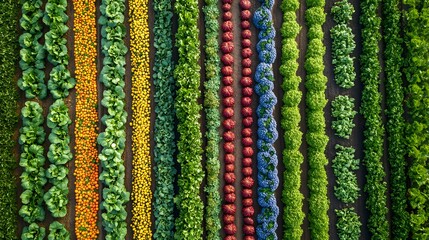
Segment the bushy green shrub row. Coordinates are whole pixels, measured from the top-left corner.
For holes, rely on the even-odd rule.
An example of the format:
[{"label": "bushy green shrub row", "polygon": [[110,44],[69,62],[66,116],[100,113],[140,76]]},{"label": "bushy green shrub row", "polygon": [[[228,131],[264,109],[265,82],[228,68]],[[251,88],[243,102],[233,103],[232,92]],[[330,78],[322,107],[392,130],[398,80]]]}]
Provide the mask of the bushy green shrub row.
[{"label": "bushy green shrub row", "polygon": [[284,229],[283,240],[297,240],[301,239],[303,232],[302,225],[305,215],[303,211],[303,195],[300,190],[301,186],[301,165],[304,159],[300,149],[302,142],[302,134],[300,127],[301,117],[299,107],[302,97],[302,92],[298,89],[302,79],[297,75],[299,51],[296,40],[301,28],[297,22],[297,14],[300,4],[298,0],[283,0],[281,4],[281,8],[283,12],[283,21],[281,29],[282,43],[280,74],[281,73],[283,77],[282,88],[284,92],[283,99],[283,105],[281,111],[281,126],[284,132],[285,149],[283,151],[283,161],[285,168],[284,175],[284,186],[282,192],[282,200],[284,204],[283,218],[284,220]]}]

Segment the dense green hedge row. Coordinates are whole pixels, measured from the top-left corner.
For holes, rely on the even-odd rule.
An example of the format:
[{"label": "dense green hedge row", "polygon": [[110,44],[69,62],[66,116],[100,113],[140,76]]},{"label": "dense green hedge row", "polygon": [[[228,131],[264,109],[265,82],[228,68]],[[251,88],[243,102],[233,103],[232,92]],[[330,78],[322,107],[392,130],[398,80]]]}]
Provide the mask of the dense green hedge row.
[{"label": "dense green hedge row", "polygon": [[302,142],[302,133],[300,129],[301,115],[300,117],[299,105],[302,98],[302,92],[298,89],[302,79],[297,75],[299,51],[296,40],[301,28],[297,22],[297,12],[300,5],[299,0],[283,0],[281,4],[281,8],[283,12],[283,21],[281,29],[282,42],[281,61],[280,73],[282,74],[283,78],[282,88],[284,92],[283,99],[283,105],[281,111],[281,126],[284,131],[285,148],[283,152],[283,161],[285,168],[284,175],[284,184],[282,192],[282,200],[284,204],[284,210],[283,214],[284,224],[284,232],[283,239],[288,240],[300,240],[303,233],[302,225],[305,215],[302,209],[304,197],[300,190],[301,186],[301,165],[304,159],[300,149]]},{"label": "dense green hedge row", "polygon": [[206,116],[206,132],[207,144],[205,152],[206,154],[206,161],[207,183],[205,190],[207,197],[207,205],[205,215],[205,228],[207,232],[207,239],[211,239],[215,240],[220,238],[219,230],[221,229],[220,214],[221,199],[219,191],[220,187],[219,176],[220,172],[219,149],[220,136],[219,132],[220,124],[220,114],[219,110],[220,104],[219,94],[220,84],[220,59],[218,54],[216,54],[219,49],[218,38],[220,31],[218,20],[220,13],[217,0],[205,0],[205,5],[203,9],[204,13],[205,27],[205,37],[206,43],[205,48],[206,58],[205,62],[206,80],[204,84],[205,91],[204,96],[204,104]]},{"label": "dense green hedge row", "polygon": [[0,39],[0,74],[1,78],[0,85],[0,104],[1,108],[0,115],[0,200],[0,239],[8,239],[12,240],[17,239],[17,222],[18,220],[16,194],[16,178],[13,173],[16,166],[16,160],[13,154],[13,150],[16,143],[12,140],[18,119],[16,112],[17,106],[16,102],[17,96],[16,84],[14,78],[17,64],[18,55],[16,54],[18,47],[17,21],[19,8],[18,1],[12,0],[0,2],[0,31],[3,35]]},{"label": "dense green hedge row", "polygon": [[202,155],[202,134],[200,130],[200,111],[203,107],[198,102],[200,95],[200,67],[199,62],[200,54],[200,50],[198,22],[199,9],[197,0],[177,0],[175,3],[175,9],[178,16],[178,30],[175,37],[178,50],[178,62],[174,71],[174,76],[177,88],[177,95],[175,101],[176,114],[178,122],[178,128],[179,138],[177,142],[178,152],[177,160],[180,165],[180,171],[178,175],[178,182],[179,192],[175,199],[179,214],[176,220],[176,225],[175,239],[201,239],[203,232],[202,226],[204,209],[204,205],[200,197],[200,188],[204,176],[204,172],[201,165]]},{"label": "dense green hedge row", "polygon": [[324,10],[325,4],[325,0],[306,0],[307,8],[305,15],[306,23],[308,27],[308,46],[305,60],[306,80],[305,85],[307,89],[306,99],[307,113],[307,124],[308,130],[306,135],[306,139],[308,146],[308,153],[309,169],[308,173],[309,201],[309,218],[311,238],[323,240],[329,239],[329,220],[327,212],[329,208],[329,201],[327,197],[327,189],[328,181],[325,167],[328,163],[325,151],[328,140],[325,129],[326,125],[324,115],[324,111],[327,101],[325,95],[327,80],[323,73],[325,67],[324,66],[323,58],[325,54],[325,47],[323,43],[324,34],[322,28],[325,21],[325,15]]},{"label": "dense green hedge row", "polygon": [[125,239],[127,232],[127,225],[126,221],[127,213],[125,206],[129,199],[129,192],[126,190],[124,182],[125,178],[125,170],[124,161],[122,157],[125,147],[126,134],[125,127],[127,116],[125,109],[124,74],[125,76],[125,55],[128,50],[125,44],[124,39],[126,31],[124,25],[125,0],[102,0],[100,8],[101,15],[98,21],[101,26],[101,33],[102,39],[101,44],[102,52],[104,56],[103,63],[103,68],[100,74],[100,81],[104,84],[105,88],[101,104],[107,109],[107,113],[101,118],[102,123],[106,126],[105,130],[98,135],[98,143],[102,148],[99,158],[102,166],[102,171],[99,178],[103,184],[103,189],[101,206],[102,214],[102,225],[106,233],[105,239]]},{"label": "dense green hedge row", "polygon": [[402,48],[403,41],[400,34],[401,22],[401,13],[399,9],[400,0],[385,0],[383,3],[383,20],[382,24],[385,47],[384,55],[385,61],[386,84],[387,118],[386,130],[388,142],[388,157],[390,165],[390,173],[391,189],[390,193],[392,217],[392,239],[404,239],[408,238],[410,225],[409,220],[409,214],[407,211],[407,203],[406,190],[407,192],[405,166],[406,162],[405,157],[405,138],[404,133],[405,127],[404,118],[404,93],[402,76],[403,58],[402,60],[403,46]]},{"label": "dense green hedge row", "polygon": [[405,74],[408,82],[407,93],[408,97],[407,102],[407,112],[410,120],[406,126],[408,154],[411,160],[411,165],[409,171],[409,176],[411,183],[408,193],[411,213],[410,218],[412,239],[429,239],[429,221],[428,217],[429,207],[429,187],[428,176],[429,136],[427,133],[429,129],[429,119],[427,115],[429,111],[429,47],[429,30],[427,27],[429,19],[429,5],[425,0],[404,1],[407,9],[405,13],[406,26],[405,31],[406,58],[405,65]]},{"label": "dense green hedge row", "polygon": [[153,33],[155,51],[153,82],[155,89],[154,96],[155,104],[154,142],[155,142],[153,149],[154,153],[155,186],[153,207],[155,219],[154,239],[169,239],[173,238],[174,234],[173,230],[174,226],[174,180],[176,172],[174,165],[175,142],[174,125],[175,116],[174,107],[174,97],[175,89],[173,75],[174,68],[172,58],[172,5],[170,1],[166,0],[155,0],[153,3],[155,13],[155,17]]},{"label": "dense green hedge row", "polygon": [[381,93],[379,92],[381,67],[378,56],[379,52],[379,41],[381,40],[380,29],[381,18],[377,14],[381,0],[363,0],[360,2],[361,12],[360,21],[362,25],[362,31],[363,47],[360,59],[361,63],[361,80],[364,85],[362,95],[361,112],[365,120],[364,141],[364,157],[363,162],[367,170],[366,182],[364,190],[368,193],[368,197],[366,201],[366,206],[369,211],[368,227],[373,239],[389,239],[389,221],[386,220],[388,210],[386,206],[386,189],[385,174],[382,162],[384,128],[381,117]]}]

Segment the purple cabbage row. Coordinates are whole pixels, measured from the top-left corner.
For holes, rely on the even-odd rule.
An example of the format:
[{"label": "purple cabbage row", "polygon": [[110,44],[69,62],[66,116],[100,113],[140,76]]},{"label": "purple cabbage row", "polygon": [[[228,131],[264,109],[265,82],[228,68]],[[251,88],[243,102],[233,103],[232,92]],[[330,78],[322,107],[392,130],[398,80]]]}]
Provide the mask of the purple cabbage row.
[{"label": "purple cabbage row", "polygon": [[256,10],[253,17],[253,21],[256,28],[260,30],[258,37],[257,50],[260,61],[256,69],[255,78],[256,83],[255,87],[255,91],[259,98],[259,103],[257,109],[258,121],[257,144],[258,152],[257,157],[258,177],[258,203],[261,207],[261,211],[257,217],[257,225],[256,232],[259,239],[265,239],[274,240],[278,239],[276,233],[277,225],[277,218],[279,214],[279,210],[274,193],[279,184],[277,165],[278,161],[275,149],[273,145],[278,137],[278,133],[276,129],[276,122],[273,116],[274,108],[277,102],[277,98],[273,92],[274,84],[274,77],[272,67],[276,57],[275,42],[274,43],[275,31],[273,24],[271,11],[274,4],[274,0],[260,0],[262,6]]}]

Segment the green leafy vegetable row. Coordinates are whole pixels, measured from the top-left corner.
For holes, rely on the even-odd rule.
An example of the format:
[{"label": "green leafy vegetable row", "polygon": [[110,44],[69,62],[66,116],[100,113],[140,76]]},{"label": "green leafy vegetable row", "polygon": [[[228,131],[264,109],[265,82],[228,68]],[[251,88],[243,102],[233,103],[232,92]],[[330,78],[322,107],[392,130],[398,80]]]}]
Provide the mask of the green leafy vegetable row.
[{"label": "green leafy vegetable row", "polygon": [[23,31],[22,35],[19,38],[20,48],[21,46],[20,55],[21,59],[19,63],[22,71],[22,76],[18,81],[19,88],[25,92],[25,96],[30,99],[37,97],[41,100],[47,96],[47,88],[44,82],[45,75],[44,70],[45,66],[44,61],[46,54],[44,47],[39,41],[43,35],[42,28],[41,19],[44,15],[41,9],[43,3],[42,0],[22,0],[22,16],[20,20],[20,25]]},{"label": "green leafy vegetable row", "polygon": [[205,5],[203,9],[205,18],[205,37],[206,43],[205,48],[206,58],[205,62],[206,80],[204,84],[205,91],[204,96],[204,104],[206,116],[206,136],[207,140],[206,153],[206,160],[207,182],[205,189],[207,196],[207,206],[205,212],[205,228],[207,232],[207,239],[220,239],[219,231],[221,227],[220,218],[220,212],[221,200],[219,191],[220,187],[219,176],[220,172],[219,149],[220,136],[219,132],[220,124],[220,115],[219,111],[220,101],[218,93],[220,88],[220,59],[217,53],[219,48],[218,39],[220,31],[218,20],[220,13],[217,0],[205,0]]},{"label": "green leafy vegetable row", "polygon": [[103,62],[103,67],[100,73],[100,81],[104,84],[105,88],[101,104],[107,109],[107,113],[102,117],[101,121],[106,127],[105,131],[99,134],[98,139],[98,143],[103,147],[99,157],[102,167],[102,171],[99,178],[103,183],[103,199],[101,204],[102,216],[102,223],[103,227],[106,232],[106,239],[124,239],[127,233],[127,229],[125,204],[129,201],[129,192],[126,190],[124,182],[125,176],[125,168],[122,156],[124,151],[126,138],[125,127],[127,116],[125,109],[124,74],[125,76],[125,55],[128,50],[125,44],[124,39],[126,31],[124,25],[125,0],[103,0],[100,7],[101,15],[98,22],[101,26],[101,34],[102,38],[101,45],[104,57]]},{"label": "green leafy vegetable row", "polygon": [[39,103],[31,101],[27,101],[21,111],[22,121],[22,126],[20,130],[19,143],[21,146],[21,154],[19,164],[23,169],[23,173],[21,175],[21,183],[23,190],[22,194],[20,196],[22,202],[22,206],[19,212],[20,215],[29,226],[25,226],[22,235],[22,239],[34,239],[30,236],[39,232],[44,235],[45,229],[37,225],[37,222],[43,221],[45,218],[45,211],[43,205],[44,190],[43,189],[47,181],[44,168],[45,160],[43,144],[45,140],[46,133],[44,132],[43,125],[44,120],[43,115],[43,110]]},{"label": "green leafy vegetable row", "polygon": [[176,174],[176,170],[174,166],[174,155],[176,147],[174,129],[175,123],[174,100],[175,89],[173,75],[174,67],[172,57],[172,5],[170,1],[166,0],[154,0],[155,19],[154,26],[154,39],[155,55],[153,81],[155,89],[154,98],[156,103],[155,108],[154,140],[155,140],[154,150],[155,172],[155,179],[154,206],[155,226],[154,239],[172,239],[174,236],[174,179]]},{"label": "green leafy vegetable row", "polygon": [[284,92],[283,99],[283,105],[281,111],[281,126],[284,132],[285,149],[283,151],[283,162],[285,167],[284,176],[284,186],[282,192],[282,200],[284,204],[284,210],[283,214],[284,224],[284,230],[283,239],[300,240],[303,233],[302,225],[305,215],[303,211],[303,196],[300,190],[301,184],[301,165],[304,159],[300,151],[302,140],[302,133],[299,125],[301,121],[299,106],[302,96],[299,86],[302,79],[297,75],[299,51],[296,40],[301,28],[297,22],[297,12],[301,3],[297,0],[283,0],[281,4],[281,8],[283,12],[283,21],[281,29],[282,42],[281,61],[280,73],[282,74],[283,78],[282,88]]},{"label": "green leafy vegetable row", "polygon": [[[68,112],[69,110],[63,99],[69,95],[69,90],[75,86],[75,81],[71,76],[67,68],[69,59],[68,50],[66,46],[67,41],[64,36],[68,30],[66,24],[69,18],[66,14],[67,6],[67,0],[48,0],[45,7],[45,14],[42,21],[48,26],[49,30],[45,35],[45,48],[48,54],[48,60],[54,66],[50,74],[50,78],[48,82],[48,88],[54,99],[58,99],[50,106],[47,120],[47,124],[51,131],[49,137],[50,145],[48,153],[48,158],[51,164],[46,171],[46,175],[52,186],[44,195],[44,199],[48,209],[54,217],[58,218],[63,217],[67,214],[68,194],[68,181],[67,176],[69,171],[66,164],[73,158],[69,147],[70,141],[70,136],[68,130],[71,120]],[[50,227],[50,231],[61,227],[61,232],[64,232],[63,239],[69,239],[70,237],[68,232],[62,224],[58,222],[53,222]],[[51,232],[49,236],[53,236],[56,234]]]},{"label": "green leafy vegetable row", "polygon": [[308,130],[306,135],[306,139],[308,146],[308,154],[309,170],[308,174],[309,200],[309,224],[312,239],[316,239],[325,240],[329,239],[329,220],[327,212],[329,208],[329,201],[327,197],[327,176],[325,167],[328,163],[325,151],[328,140],[325,131],[326,125],[324,115],[324,109],[327,102],[325,94],[327,79],[323,74],[324,68],[323,58],[325,53],[325,47],[323,43],[324,34],[322,28],[325,21],[325,15],[324,10],[325,4],[325,0],[306,0],[307,8],[305,15],[306,23],[308,27],[307,38],[308,36],[308,43],[305,61],[306,79],[305,85],[307,90],[306,98],[307,114],[307,124]]},{"label": "green leafy vegetable row", "polygon": [[338,95],[332,102],[331,114],[336,119],[332,121],[332,127],[336,135],[344,138],[349,139],[352,133],[353,128],[355,125],[353,122],[354,117],[357,113],[354,109],[355,105],[354,102],[354,98],[350,97],[346,95]]},{"label": "green leafy vegetable row", "polygon": [[59,218],[63,217],[67,214],[68,194],[69,193],[67,176],[69,171],[66,165],[72,158],[72,156],[69,145],[70,143],[70,137],[68,128],[72,121],[71,120],[68,113],[69,109],[62,99],[58,99],[50,106],[47,118],[47,124],[51,131],[49,138],[51,144],[47,155],[50,162],[51,163],[49,167],[46,171],[46,177],[53,186],[44,194],[44,199],[48,209],[51,213],[53,217]]},{"label": "green leafy vegetable row", "polygon": [[387,0],[383,2],[383,21],[382,23],[385,48],[384,52],[386,81],[387,120],[386,129],[388,145],[388,158],[390,165],[390,169],[391,189],[390,193],[392,214],[392,239],[408,239],[410,226],[409,219],[409,214],[407,210],[407,201],[406,190],[407,192],[405,167],[406,163],[405,156],[405,139],[404,132],[405,128],[404,115],[404,92],[402,76],[402,72],[403,62],[402,58],[403,48],[402,49],[403,40],[400,35],[401,21],[401,13],[399,9],[400,0]]},{"label": "green leafy vegetable row", "polygon": [[200,95],[200,72],[199,59],[200,53],[198,37],[199,33],[198,22],[199,9],[197,0],[177,0],[175,3],[175,10],[178,16],[178,30],[175,38],[178,51],[178,62],[175,68],[174,73],[177,89],[177,95],[175,101],[176,114],[178,122],[178,129],[179,137],[177,143],[178,151],[177,160],[180,165],[180,171],[178,175],[178,182],[179,192],[175,200],[178,209],[179,215],[176,221],[176,225],[175,239],[202,239],[203,230],[202,225],[204,210],[204,206],[199,194],[204,174],[201,164],[202,156],[202,135],[199,122],[200,118],[200,111],[203,107],[198,102]]},{"label": "green leafy vegetable row", "polygon": [[427,133],[429,129],[429,119],[427,115],[429,111],[429,47],[429,30],[427,27],[429,19],[429,6],[428,2],[421,0],[410,1],[406,0],[405,23],[405,44],[406,48],[405,69],[405,73],[408,84],[407,91],[407,112],[409,117],[409,121],[406,126],[406,141],[408,152],[407,152],[411,162],[409,170],[409,176],[411,185],[408,191],[408,198],[411,212],[410,214],[411,234],[412,239],[425,239],[429,238],[429,220],[428,216],[429,208],[429,191],[428,162],[429,136]]},{"label": "green leafy vegetable row", "polygon": [[16,83],[14,79],[15,73],[17,66],[16,64],[18,57],[16,53],[18,49],[18,35],[16,27],[17,23],[19,7],[18,1],[12,0],[0,2],[0,31],[2,35],[0,39],[0,74],[1,78],[0,85],[0,104],[1,108],[0,115],[0,191],[0,239],[8,239],[13,240],[17,239],[17,230],[18,210],[16,199],[16,178],[13,173],[16,166],[16,160],[13,154],[13,150],[16,143],[12,141],[18,118],[16,113],[17,107],[16,103],[17,99]]},{"label": "green leafy vegetable row", "polygon": [[359,240],[361,235],[361,231],[360,229],[362,224],[361,223],[358,215],[353,207],[349,207],[351,208],[344,208],[339,210],[335,210],[338,219],[336,225],[339,237],[340,240]]},{"label": "green leafy vegetable row", "polygon": [[378,56],[379,52],[379,41],[381,40],[380,29],[381,20],[377,13],[380,4],[380,0],[364,0],[360,2],[361,12],[360,21],[362,25],[362,32],[363,46],[362,53],[360,57],[361,65],[361,79],[363,86],[361,112],[365,120],[364,141],[364,157],[363,162],[367,170],[366,181],[364,189],[368,194],[366,202],[366,206],[369,211],[368,228],[372,235],[372,239],[389,239],[389,221],[387,221],[386,191],[385,173],[382,162],[384,129],[381,117],[381,93],[379,92],[381,67]]}]

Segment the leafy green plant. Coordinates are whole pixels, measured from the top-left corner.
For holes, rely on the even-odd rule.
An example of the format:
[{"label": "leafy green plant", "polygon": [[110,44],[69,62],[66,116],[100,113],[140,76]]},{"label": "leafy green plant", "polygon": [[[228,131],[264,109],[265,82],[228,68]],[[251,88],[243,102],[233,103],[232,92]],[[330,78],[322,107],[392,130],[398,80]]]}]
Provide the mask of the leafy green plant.
[{"label": "leafy green plant", "polygon": [[372,235],[372,239],[389,239],[389,221],[386,221],[388,210],[386,204],[386,193],[387,189],[385,179],[385,174],[382,162],[384,128],[381,117],[381,94],[379,91],[381,66],[378,58],[379,48],[379,42],[381,38],[380,31],[379,33],[381,20],[378,16],[377,10],[380,4],[380,0],[364,0],[360,2],[361,12],[360,21],[362,25],[362,32],[363,46],[362,53],[360,57],[361,65],[361,79],[363,86],[361,112],[365,120],[364,141],[364,155],[363,162],[367,170],[366,181],[364,189],[368,194],[366,202],[366,206],[369,211],[368,228]]},{"label": "leafy green plant", "polygon": [[356,240],[360,239],[361,233],[361,223],[359,217],[355,211],[355,209],[351,207],[352,208],[345,208],[338,210],[336,208],[335,212],[337,216],[338,220],[336,225],[339,239],[342,240]]},{"label": "leafy green plant", "polygon": [[203,7],[205,23],[205,35],[206,43],[205,48],[206,58],[205,62],[206,78],[204,85],[204,104],[206,116],[206,133],[207,145],[205,150],[206,159],[207,184],[204,189],[207,195],[207,205],[205,215],[205,228],[207,232],[207,239],[220,239],[219,229],[221,229],[220,214],[221,199],[219,191],[220,187],[219,175],[220,173],[219,148],[220,136],[219,132],[220,124],[220,115],[219,111],[220,103],[219,95],[220,81],[220,59],[218,54],[213,54],[218,51],[219,45],[217,40],[220,33],[220,27],[218,22],[218,18],[220,14],[218,7],[218,1],[214,0],[205,0],[206,5]]},{"label": "leafy green plant", "polygon": [[357,112],[354,109],[355,104],[354,103],[354,98],[348,97],[350,96],[340,95],[335,98],[332,102],[331,115],[337,119],[332,121],[332,127],[336,135],[348,139],[350,137],[354,126],[353,119]]},{"label": "leafy green plant", "polygon": [[325,21],[325,14],[324,12],[325,0],[307,0],[307,9],[305,13],[305,18],[308,29],[308,43],[305,61],[306,79],[305,86],[307,90],[306,98],[307,114],[307,124],[308,130],[306,135],[306,139],[308,146],[308,159],[309,163],[308,184],[310,194],[309,199],[309,219],[311,235],[311,239],[329,239],[329,219],[327,213],[329,206],[329,201],[327,197],[327,177],[325,167],[328,163],[325,153],[326,146],[328,142],[328,138],[325,132],[326,125],[324,115],[324,108],[327,102],[325,94],[327,79],[323,74],[324,68],[323,58],[325,53],[325,47],[323,43],[323,33],[322,26]]},{"label": "leafy green plant", "polygon": [[70,234],[63,224],[62,224],[57,221],[55,221],[49,225],[49,231],[48,240],[69,240],[70,238]]},{"label": "leafy green plant", "polygon": [[35,223],[33,223],[28,226],[29,227],[24,227],[21,239],[24,240],[42,240],[45,238],[46,232],[45,228],[41,227],[40,227]]},{"label": "leafy green plant", "polygon": [[175,223],[176,230],[175,235],[175,239],[202,239],[203,230],[202,226],[204,210],[204,206],[199,194],[204,174],[201,164],[202,156],[202,135],[199,121],[201,117],[199,113],[202,107],[198,102],[200,95],[199,87],[200,85],[200,67],[199,63],[200,53],[200,44],[198,40],[199,31],[198,26],[198,16],[199,14],[198,1],[194,0],[177,0],[174,6],[179,19],[178,24],[178,30],[175,36],[178,53],[178,62],[174,70],[174,76],[177,88],[175,103],[176,115],[178,122],[177,130],[178,132],[178,139],[177,144],[178,150],[177,161],[180,165],[180,171],[178,175],[178,186],[179,192],[175,199],[179,215]]}]

